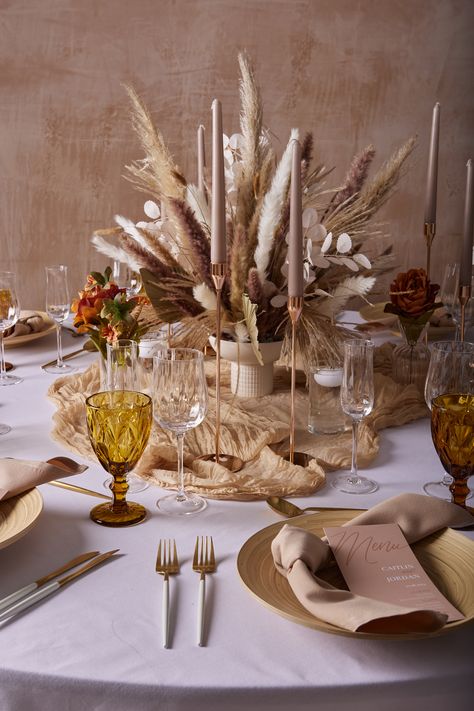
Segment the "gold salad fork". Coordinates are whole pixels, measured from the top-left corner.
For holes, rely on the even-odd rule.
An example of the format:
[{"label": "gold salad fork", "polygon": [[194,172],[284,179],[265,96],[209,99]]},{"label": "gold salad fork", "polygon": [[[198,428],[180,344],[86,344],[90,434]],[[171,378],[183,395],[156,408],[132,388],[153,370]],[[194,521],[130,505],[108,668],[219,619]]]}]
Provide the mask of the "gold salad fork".
[{"label": "gold salad fork", "polygon": [[159,541],[156,564],[156,571],[163,575],[162,619],[162,632],[163,648],[169,648],[169,575],[177,574],[179,571],[179,565],[176,544],[174,539],[164,539]]},{"label": "gold salad fork", "polygon": [[208,536],[197,536],[193,560],[193,571],[200,573],[198,612],[197,630],[198,646],[204,646],[204,615],[205,593],[205,575],[214,572],[216,568],[216,564],[213,541],[212,537]]}]

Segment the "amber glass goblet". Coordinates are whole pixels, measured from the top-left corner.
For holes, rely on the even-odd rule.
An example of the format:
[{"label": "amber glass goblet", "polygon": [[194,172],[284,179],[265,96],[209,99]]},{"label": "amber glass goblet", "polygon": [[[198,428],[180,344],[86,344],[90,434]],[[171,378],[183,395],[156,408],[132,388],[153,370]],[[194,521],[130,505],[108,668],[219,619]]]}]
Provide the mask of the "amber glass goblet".
[{"label": "amber glass goblet", "polygon": [[127,475],[133,470],[143,453],[149,438],[152,420],[151,398],[146,394],[138,392],[117,390],[92,394],[86,401],[86,413],[89,436],[93,448],[102,466],[113,478],[111,489],[114,501],[96,506],[90,512],[91,519],[101,525],[115,527],[127,526],[141,522],[146,517],[146,510],[142,505],[125,500],[128,488]]},{"label": "amber glass goblet", "polygon": [[431,415],[431,429],[433,441],[436,451],[444,467],[454,478],[449,488],[452,495],[452,502],[465,508],[469,490],[467,482],[474,472],[474,392],[466,393],[449,393],[438,396],[432,400]]}]

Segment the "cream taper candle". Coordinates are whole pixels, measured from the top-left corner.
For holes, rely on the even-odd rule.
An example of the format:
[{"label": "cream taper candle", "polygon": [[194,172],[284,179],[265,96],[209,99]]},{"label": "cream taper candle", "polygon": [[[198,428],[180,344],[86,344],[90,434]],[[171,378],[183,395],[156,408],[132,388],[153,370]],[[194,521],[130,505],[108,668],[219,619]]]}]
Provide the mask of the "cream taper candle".
[{"label": "cream taper candle", "polygon": [[474,220],[474,178],[473,169],[474,171],[473,159],[468,159],[467,164],[466,189],[465,200],[464,220],[463,241],[460,269],[460,287],[467,286],[471,286],[472,274],[473,244]]},{"label": "cream taper candle", "polygon": [[291,180],[290,203],[290,226],[288,256],[289,267],[288,272],[288,295],[291,297],[302,297],[304,291],[303,268],[302,192],[301,191],[301,144],[295,139],[292,143],[292,163]]},{"label": "cream taper candle", "polygon": [[199,125],[197,133],[197,170],[198,188],[203,194],[204,190],[204,185],[205,157],[205,130],[203,125]]},{"label": "cream taper candle", "polygon": [[220,100],[214,99],[212,106],[212,193],[211,216],[211,263],[226,263],[227,259],[226,246],[225,190],[223,146],[222,115],[222,110]]},{"label": "cream taper candle", "polygon": [[439,139],[440,115],[440,104],[436,103],[433,109],[431,134],[427,174],[426,194],[425,203],[425,224],[436,224],[437,185],[438,177],[438,161]]}]

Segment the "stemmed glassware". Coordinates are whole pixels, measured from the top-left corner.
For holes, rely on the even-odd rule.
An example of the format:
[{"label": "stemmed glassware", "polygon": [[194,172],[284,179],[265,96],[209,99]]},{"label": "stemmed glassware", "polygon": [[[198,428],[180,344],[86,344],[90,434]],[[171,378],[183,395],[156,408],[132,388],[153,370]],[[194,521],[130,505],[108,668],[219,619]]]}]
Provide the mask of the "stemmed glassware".
[{"label": "stemmed glassware", "polygon": [[[474,344],[457,342],[439,342],[434,345],[425,390],[425,398],[431,410],[431,423],[433,443],[443,466],[450,476],[446,482],[441,484],[441,488],[448,486],[452,496],[451,500],[463,506],[467,498],[471,495],[466,481],[474,471]],[[426,492],[432,494],[437,492],[436,483],[430,483],[424,487]]]},{"label": "stemmed glassware", "polygon": [[127,265],[117,260],[114,259],[112,277],[115,283],[120,287],[126,289],[127,298],[131,298],[138,295],[142,287],[142,280],[140,274],[134,271]]},{"label": "stemmed glassware", "polygon": [[[457,379],[460,374],[458,366],[465,354],[472,354],[474,359],[474,344],[447,341],[433,343],[430,362],[425,385],[425,401],[431,411],[431,404],[434,399],[448,390],[457,390]],[[448,468],[441,481],[424,483],[423,489],[428,495],[450,501],[451,497],[449,488],[453,482]],[[468,498],[472,497],[472,493],[468,493]]]},{"label": "stemmed glassware", "polygon": [[[106,367],[105,382],[102,387],[107,391],[139,391],[138,374],[138,345],[136,341],[129,339],[119,339],[114,343],[107,343],[106,348]],[[128,477],[128,484],[130,493],[134,494],[142,491],[148,488],[148,484],[142,479],[131,473]],[[113,479],[109,478],[104,481],[105,488],[111,488],[113,484]]]},{"label": "stemmed glassware", "polygon": [[372,411],[374,399],[373,360],[374,343],[367,340],[351,340],[344,343],[344,356],[343,379],[341,389],[341,400],[342,410],[352,419],[352,462],[350,475],[340,474],[333,479],[332,486],[342,492],[356,494],[367,494],[378,490],[378,484],[370,479],[359,476],[357,462],[358,424]]},{"label": "stemmed glassware", "polygon": [[[18,384],[22,382],[22,378],[15,376],[6,374],[3,336],[5,331],[15,325],[20,315],[20,306],[16,291],[15,280],[15,274],[11,272],[1,271],[0,274],[0,386],[5,386]],[[6,434],[11,431],[11,427],[6,424],[0,423],[0,434]]]},{"label": "stemmed glassware", "polygon": [[[459,300],[459,287],[460,263],[447,263],[444,274],[439,296],[446,310],[451,316],[456,329],[455,334],[455,341],[460,340],[460,330],[461,308]],[[465,318],[467,327],[471,324],[474,318],[474,298],[471,298],[466,306]],[[474,277],[472,285],[474,289]]]},{"label": "stemmed glassware", "polygon": [[43,368],[46,372],[56,374],[62,374],[74,371],[75,368],[64,362],[62,356],[61,325],[68,316],[70,311],[70,304],[67,280],[67,266],[59,265],[46,267],[46,313],[55,321],[57,330],[57,359],[56,364]]},{"label": "stemmed glassware", "polygon": [[89,437],[93,448],[103,468],[113,476],[112,502],[100,504],[91,510],[90,516],[93,521],[102,525],[114,527],[128,526],[142,521],[147,514],[143,505],[125,500],[128,488],[127,476],[137,463],[142,455],[148,441],[152,422],[152,411],[151,398],[143,393],[131,391],[116,390],[92,394],[86,401],[86,414]]},{"label": "stemmed glassware", "polygon": [[190,515],[203,510],[208,503],[200,496],[185,492],[184,479],[183,444],[185,432],[199,425],[204,419],[208,405],[208,395],[204,367],[203,355],[200,351],[185,348],[167,349],[163,348],[154,356],[153,389],[154,417],[158,425],[175,433],[177,442],[178,474],[178,489],[176,493],[161,498],[157,503],[158,508],[163,512],[176,515]]}]

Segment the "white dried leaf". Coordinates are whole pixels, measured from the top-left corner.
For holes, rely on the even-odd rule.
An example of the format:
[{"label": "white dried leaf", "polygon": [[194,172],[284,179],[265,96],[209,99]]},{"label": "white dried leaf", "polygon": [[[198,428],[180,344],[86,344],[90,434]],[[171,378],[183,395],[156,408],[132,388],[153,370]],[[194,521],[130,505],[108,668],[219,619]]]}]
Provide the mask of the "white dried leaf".
[{"label": "white dried leaf", "polygon": [[319,223],[317,223],[309,228],[306,234],[307,237],[314,241],[321,241],[325,239],[327,235],[327,230],[325,226]]},{"label": "white dried leaf", "polygon": [[144,205],[144,212],[146,216],[153,220],[158,219],[161,214],[161,210],[157,203],[152,200],[147,200]]},{"label": "white dried leaf", "polygon": [[312,259],[314,266],[321,268],[326,268],[330,266],[330,262],[322,255],[315,255],[317,256],[313,256],[313,261]]},{"label": "white dried leaf", "polygon": [[302,224],[303,228],[308,228],[318,222],[318,216],[316,210],[313,208],[306,208],[302,214]]},{"label": "white dried leaf", "polygon": [[362,267],[367,269],[371,269],[372,266],[370,260],[364,255],[359,253],[352,256],[353,260],[357,262]]},{"label": "white dried leaf", "polygon": [[246,294],[242,294],[242,309],[245,323],[250,339],[254,353],[260,365],[264,365],[263,360],[259,347],[257,321],[256,317],[257,305],[251,302],[249,298]]},{"label": "white dried leaf", "polygon": [[337,244],[337,251],[340,253],[346,253],[350,251],[352,247],[352,243],[351,239],[347,233],[343,233],[338,237]]},{"label": "white dried leaf", "polygon": [[314,293],[316,295],[327,296],[331,296],[331,294],[323,289],[317,288],[311,293]]},{"label": "white dried leaf", "polygon": [[289,265],[288,261],[285,261],[281,268],[281,273],[286,277],[288,277]]},{"label": "white dried leaf", "polygon": [[331,247],[332,243],[332,234],[331,232],[327,234],[321,247],[321,253],[325,254]]},{"label": "white dried leaf", "polygon": [[341,262],[348,268],[352,271],[359,271],[359,267],[358,265],[353,259],[345,257],[341,257]]},{"label": "white dried leaf", "polygon": [[279,308],[285,305],[287,302],[288,297],[286,295],[282,294],[277,294],[270,300],[270,304],[275,308]]}]

